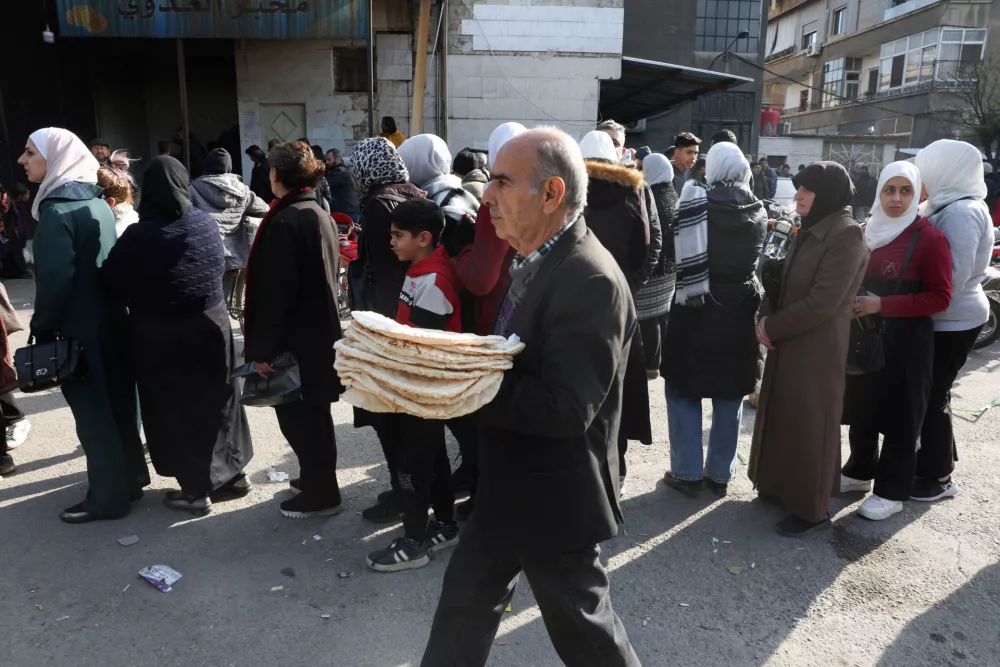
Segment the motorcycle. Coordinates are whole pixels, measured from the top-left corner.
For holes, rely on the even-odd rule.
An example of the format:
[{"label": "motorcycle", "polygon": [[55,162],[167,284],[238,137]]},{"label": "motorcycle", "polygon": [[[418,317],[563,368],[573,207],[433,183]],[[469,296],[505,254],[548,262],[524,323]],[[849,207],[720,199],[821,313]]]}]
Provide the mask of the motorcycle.
[{"label": "motorcycle", "polygon": [[995,242],[991,262],[991,266],[987,271],[987,277],[983,284],[983,288],[989,301],[990,309],[989,318],[977,338],[974,349],[980,349],[990,346],[1000,338],[1000,327],[998,323],[1000,319],[1000,228],[994,228],[994,236]]},{"label": "motorcycle", "polygon": [[341,213],[333,213],[332,217],[337,226],[340,249],[340,261],[338,275],[338,287],[337,300],[338,314],[341,320],[350,319],[351,311],[348,290],[347,270],[350,263],[358,259],[358,234],[361,228],[348,216]]}]

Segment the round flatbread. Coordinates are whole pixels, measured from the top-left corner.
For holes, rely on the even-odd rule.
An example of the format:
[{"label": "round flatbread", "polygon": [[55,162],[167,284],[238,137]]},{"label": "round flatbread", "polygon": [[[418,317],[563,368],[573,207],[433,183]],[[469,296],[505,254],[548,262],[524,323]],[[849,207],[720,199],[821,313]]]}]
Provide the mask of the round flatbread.
[{"label": "round flatbread", "polygon": [[423,329],[400,324],[375,312],[365,311],[352,312],[353,326],[358,325],[386,336],[410,341],[427,345],[442,346],[462,345],[471,346],[503,346],[507,344],[507,339],[501,336],[479,336],[474,334],[458,333],[437,330]]},{"label": "round flatbread", "polygon": [[490,374],[499,369],[489,369],[477,368],[458,370],[450,370],[439,368],[434,368],[403,362],[385,357],[362,348],[363,344],[356,341],[341,339],[334,344],[338,358],[343,357],[359,360],[364,365],[373,365],[392,370],[406,372],[431,378],[454,379],[460,380]]},{"label": "round flatbread", "polygon": [[[373,379],[381,386],[400,393],[415,401],[441,404],[455,401],[482,390],[486,384],[483,378],[489,379],[493,374],[469,378],[449,380],[437,378],[429,378],[400,371],[388,370],[378,366],[362,364],[350,359],[338,358],[334,367],[343,379],[345,374],[360,375]],[[378,387],[368,387],[374,390]]]},{"label": "round flatbread", "polygon": [[360,387],[350,387],[343,395],[343,399],[354,406],[374,412],[402,412],[426,419],[436,419],[443,420],[452,419],[473,413],[494,399],[502,383],[502,374],[498,374],[493,382],[483,391],[471,396],[452,406],[436,406],[417,403],[396,395],[381,394],[377,395]]},{"label": "round flatbread", "polygon": [[347,386],[358,388],[378,396],[390,403],[397,405],[401,403],[413,403],[424,405],[429,409],[450,409],[460,404],[468,398],[489,388],[495,381],[494,376],[484,376],[478,379],[468,391],[457,397],[442,397],[431,394],[416,396],[409,392],[401,389],[396,385],[386,383],[377,378],[358,371],[338,369],[339,378]]},{"label": "round flatbread", "polygon": [[401,412],[397,408],[380,397],[357,388],[353,387],[349,387],[342,396],[346,402],[356,407],[375,413],[392,413]]},{"label": "round flatbread", "polygon": [[[350,327],[345,337],[352,347],[403,363],[448,370],[481,369],[505,370],[512,367],[512,361],[505,357],[478,355],[450,354],[447,348],[437,348],[420,345],[410,342],[384,338],[360,328]],[[391,343],[405,343],[405,345],[398,346]]]},{"label": "round flatbread", "polygon": [[350,326],[345,331],[345,337],[363,341],[392,353],[387,355],[394,358],[403,357],[440,360],[449,362],[476,361],[482,357],[502,359],[511,357],[524,350],[524,344],[519,342],[512,344],[506,341],[504,347],[460,345],[452,345],[440,347],[387,336],[361,326]]}]

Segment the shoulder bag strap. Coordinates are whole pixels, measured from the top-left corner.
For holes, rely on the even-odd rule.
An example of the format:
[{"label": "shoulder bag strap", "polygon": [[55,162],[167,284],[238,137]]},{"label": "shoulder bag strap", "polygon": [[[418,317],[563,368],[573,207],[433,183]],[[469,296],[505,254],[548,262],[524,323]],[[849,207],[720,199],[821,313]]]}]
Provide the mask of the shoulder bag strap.
[{"label": "shoulder bag strap", "polygon": [[898,293],[903,281],[918,240],[920,231],[918,228],[915,232],[908,247],[904,262],[899,274],[893,293],[894,294]]}]

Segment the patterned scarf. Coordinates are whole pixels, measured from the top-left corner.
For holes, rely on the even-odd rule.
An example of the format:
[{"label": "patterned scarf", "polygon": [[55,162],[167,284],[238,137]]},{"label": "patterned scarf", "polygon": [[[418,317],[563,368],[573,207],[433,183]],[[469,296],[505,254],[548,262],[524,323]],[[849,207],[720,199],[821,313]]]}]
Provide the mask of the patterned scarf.
[{"label": "patterned scarf", "polygon": [[708,215],[708,200],[706,187],[693,179],[685,183],[677,207],[678,214],[674,231],[674,241],[677,269],[677,285],[675,295],[675,302],[681,305],[699,307],[703,305],[709,292],[709,274],[707,237]]},{"label": "patterned scarf", "polygon": [[363,200],[373,187],[380,184],[403,183],[409,182],[409,174],[402,159],[393,145],[386,139],[381,136],[360,141],[352,150],[350,169]]}]

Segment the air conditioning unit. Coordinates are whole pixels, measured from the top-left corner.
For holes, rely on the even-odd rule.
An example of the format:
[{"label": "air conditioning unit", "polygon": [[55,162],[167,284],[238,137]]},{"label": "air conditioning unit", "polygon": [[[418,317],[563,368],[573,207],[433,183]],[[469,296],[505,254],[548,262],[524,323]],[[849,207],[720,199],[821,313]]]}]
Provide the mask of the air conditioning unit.
[{"label": "air conditioning unit", "polygon": [[812,43],[807,47],[806,55],[810,57],[817,57],[821,55],[821,45],[817,43]]},{"label": "air conditioning unit", "polygon": [[791,133],[792,129],[792,126],[790,122],[782,122],[777,125],[776,132],[776,136],[785,136]]},{"label": "air conditioning unit", "polygon": [[645,118],[629,123],[625,123],[624,126],[627,133],[642,133],[646,131],[646,119]]}]

